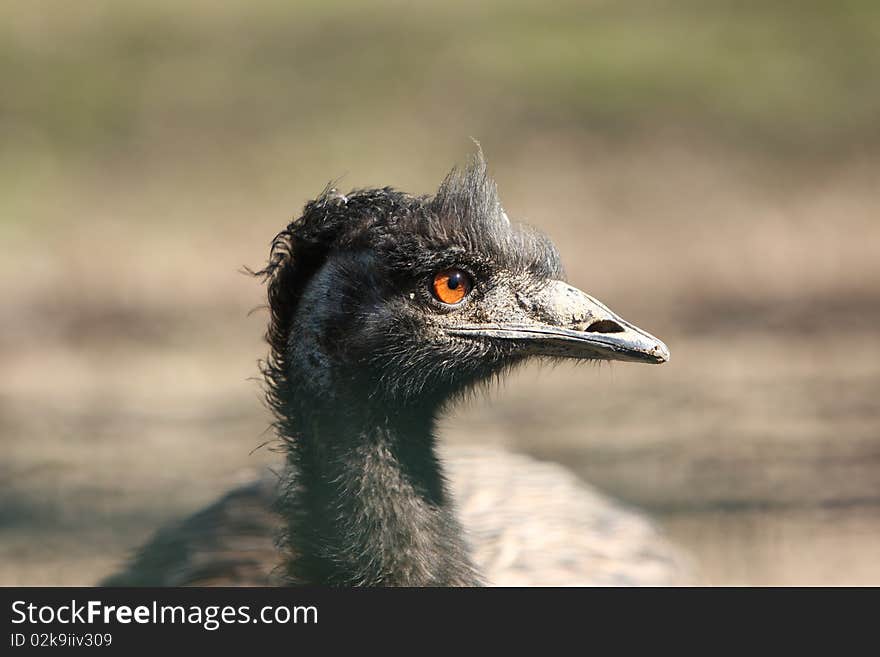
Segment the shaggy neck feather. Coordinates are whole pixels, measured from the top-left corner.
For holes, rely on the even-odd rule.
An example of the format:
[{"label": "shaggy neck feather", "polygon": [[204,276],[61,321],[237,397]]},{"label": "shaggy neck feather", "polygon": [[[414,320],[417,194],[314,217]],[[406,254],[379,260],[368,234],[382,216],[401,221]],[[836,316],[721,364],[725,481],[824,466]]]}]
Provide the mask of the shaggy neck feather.
[{"label": "shaggy neck feather", "polygon": [[287,574],[293,582],[344,586],[375,585],[419,586],[480,584],[462,537],[462,532],[451,508],[435,452],[431,420],[417,417],[382,417],[359,423],[348,417],[316,417],[289,442],[290,485],[283,501],[292,553],[287,564]]}]

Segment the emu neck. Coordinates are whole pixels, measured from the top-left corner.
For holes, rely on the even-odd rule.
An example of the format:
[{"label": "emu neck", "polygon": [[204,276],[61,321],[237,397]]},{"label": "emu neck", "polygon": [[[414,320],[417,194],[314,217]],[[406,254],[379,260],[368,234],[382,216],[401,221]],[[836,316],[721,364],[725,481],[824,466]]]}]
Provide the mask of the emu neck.
[{"label": "emu neck", "polygon": [[349,418],[313,418],[309,428],[292,440],[289,455],[292,479],[285,506],[292,553],[286,570],[293,582],[345,586],[390,586],[471,585],[480,584],[450,505],[434,447],[431,420],[400,416],[357,423]]}]

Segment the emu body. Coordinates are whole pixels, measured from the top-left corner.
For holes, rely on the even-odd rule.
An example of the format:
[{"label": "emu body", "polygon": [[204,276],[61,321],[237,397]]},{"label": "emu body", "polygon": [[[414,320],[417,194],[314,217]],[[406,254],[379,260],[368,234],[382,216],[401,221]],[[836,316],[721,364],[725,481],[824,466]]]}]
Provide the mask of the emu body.
[{"label": "emu body", "polygon": [[[218,522],[234,503],[250,505],[264,535],[280,524],[278,568],[242,568],[265,578],[271,570],[283,583],[338,585],[477,585],[483,582],[474,554],[483,570],[494,571],[479,543],[473,550],[458,519],[436,450],[435,423],[463,394],[530,358],[606,359],[661,363],[670,355],[661,341],[617,316],[601,303],[565,282],[557,250],[545,236],[509,222],[480,154],[465,170],[451,172],[433,197],[413,197],[389,188],[355,191],[346,196],[327,189],[275,238],[267,267],[259,273],[268,283],[270,355],[263,368],[278,435],[286,448],[287,470],[271,512],[266,484],[244,488],[198,517],[204,525]],[[183,527],[157,536],[125,573],[107,583],[161,583],[167,570],[184,570],[200,539],[177,540]],[[481,468],[478,460],[457,468],[458,485],[478,489],[493,480],[493,467],[506,473],[507,487],[528,486],[532,472],[548,466],[489,452]],[[559,499],[551,520],[569,512],[576,518],[591,510],[575,487],[564,488],[581,509]],[[588,524],[573,520],[568,545],[580,545],[577,534],[589,536]],[[478,543],[489,535],[484,520],[471,523],[472,538]],[[458,496],[467,523],[473,508],[469,499]],[[209,580],[223,571],[213,563],[202,570]],[[648,550],[640,543],[642,555],[669,554],[668,548]],[[228,568],[242,570],[241,562],[227,558]],[[499,512],[506,507],[503,497],[494,496]],[[204,581],[205,577],[182,578],[175,583]],[[579,558],[565,550],[565,559],[576,564]],[[206,526],[204,537],[218,533]],[[137,572],[153,573],[142,580]]]}]

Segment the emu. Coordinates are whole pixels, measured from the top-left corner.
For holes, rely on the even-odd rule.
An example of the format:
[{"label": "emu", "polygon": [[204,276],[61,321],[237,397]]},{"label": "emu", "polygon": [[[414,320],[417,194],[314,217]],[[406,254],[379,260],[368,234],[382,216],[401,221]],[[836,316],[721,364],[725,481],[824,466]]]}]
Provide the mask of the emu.
[{"label": "emu", "polygon": [[267,282],[270,319],[266,338],[271,352],[263,367],[269,403],[286,456],[286,472],[280,482],[270,476],[236,490],[191,518],[158,532],[123,571],[104,581],[104,585],[309,584],[344,586],[467,586],[487,584],[666,584],[680,582],[684,568],[679,554],[642,518],[586,487],[560,467],[495,449],[478,448],[447,454],[453,486],[447,484],[436,445],[435,424],[467,393],[529,359],[621,360],[655,364],[667,361],[670,353],[661,341],[616,315],[600,302],[565,282],[558,251],[547,237],[509,221],[480,152],[462,169],[453,169],[433,196],[414,197],[391,188],[356,190],[346,196],[329,187],[273,240],[268,265],[257,274]]}]

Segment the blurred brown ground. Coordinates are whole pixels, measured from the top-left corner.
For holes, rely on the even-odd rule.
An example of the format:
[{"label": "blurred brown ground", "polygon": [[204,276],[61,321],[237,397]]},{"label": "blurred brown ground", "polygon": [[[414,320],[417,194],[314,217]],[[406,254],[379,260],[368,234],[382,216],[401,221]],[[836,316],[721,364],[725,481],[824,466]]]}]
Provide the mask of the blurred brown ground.
[{"label": "blurred brown ground", "polygon": [[494,442],[566,464],[595,486],[647,512],[695,557],[704,584],[880,584],[880,78],[880,9],[873,3],[596,2],[567,4],[382,2],[367,9],[336,3],[148,3],[39,3],[0,8],[0,245],[0,584],[90,584],[108,572],[160,524],[207,503],[257,465],[278,460],[268,448],[250,451],[271,437],[255,377],[263,346],[262,288],[238,269],[262,264],[274,233],[332,178],[343,188],[386,184],[428,194],[479,137],[510,215],[546,230],[560,247],[571,281],[668,342],[674,357],[662,368],[616,365],[524,370],[450,420],[443,435],[451,442]]}]

